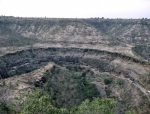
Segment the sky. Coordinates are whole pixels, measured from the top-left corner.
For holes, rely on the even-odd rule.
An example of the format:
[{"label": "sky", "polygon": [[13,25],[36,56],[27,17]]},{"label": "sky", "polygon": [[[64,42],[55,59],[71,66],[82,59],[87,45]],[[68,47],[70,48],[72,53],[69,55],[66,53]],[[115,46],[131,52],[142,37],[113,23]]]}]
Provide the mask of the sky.
[{"label": "sky", "polygon": [[0,15],[10,16],[21,17],[40,17],[59,18],[89,18],[93,17],[116,18],[150,18],[150,0],[0,0]]}]

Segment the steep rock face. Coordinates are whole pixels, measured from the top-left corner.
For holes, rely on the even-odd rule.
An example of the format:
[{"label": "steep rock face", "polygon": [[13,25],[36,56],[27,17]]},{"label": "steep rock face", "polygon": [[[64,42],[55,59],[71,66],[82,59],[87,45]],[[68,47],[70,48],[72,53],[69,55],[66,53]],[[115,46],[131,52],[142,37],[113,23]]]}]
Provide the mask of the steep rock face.
[{"label": "steep rock face", "polygon": [[[122,19],[56,19],[24,18],[4,17],[0,17],[0,48],[0,55],[2,55],[0,58],[0,78],[5,79],[14,75],[24,74],[29,73],[28,79],[23,78],[26,83],[30,82],[30,77],[35,73],[30,73],[44,66],[49,62],[53,62],[59,65],[66,66],[79,66],[91,69],[90,73],[94,72],[95,75],[88,77],[89,75],[86,76],[91,79],[92,83],[95,84],[100,93],[100,96],[105,97],[115,97],[117,101],[118,114],[124,114],[126,109],[135,109],[138,113],[142,114],[146,114],[150,112],[149,107],[150,96],[149,91],[150,87],[149,84],[150,80],[149,78],[150,66],[149,68],[150,63],[141,59],[137,59],[134,54],[131,50],[136,44],[143,43],[142,51],[136,49],[136,52],[141,53],[140,56],[144,56],[145,59],[149,60],[149,47],[148,47],[150,40],[150,19],[140,19],[134,20]],[[23,51],[15,51],[18,49]],[[12,50],[13,53],[8,53]],[[3,52],[8,54],[4,55]],[[33,83],[33,79],[31,82]]]},{"label": "steep rock face", "polygon": [[24,50],[22,51],[10,54],[6,54],[6,55],[1,57],[1,59],[5,65],[5,69],[9,72],[8,73],[9,76],[23,73],[29,72],[40,67],[40,66],[44,66],[47,63],[51,61],[55,62],[56,64],[63,65],[88,65],[92,68],[95,68],[101,72],[113,72],[117,74],[122,74],[127,77],[132,78],[130,79],[136,80],[138,79],[137,72],[135,72],[126,68],[122,67],[117,68],[114,62],[112,61],[117,57],[122,58],[126,60],[130,60],[137,63],[148,64],[150,64],[144,61],[140,61],[140,60],[117,53],[113,53],[105,51],[95,50],[90,49],[70,48],[50,48],[44,49],[41,48],[39,49]]},{"label": "steep rock face", "polygon": [[[25,50],[10,54],[5,55],[0,58],[3,62],[5,64],[5,68],[7,71],[8,75],[3,75],[3,78],[7,78],[9,76],[18,75],[23,73],[27,73],[46,65],[47,63],[52,61],[57,64],[65,66],[78,66],[87,67],[94,70],[94,72],[98,72],[103,73],[99,75],[101,76],[90,77],[91,79],[98,89],[100,93],[100,96],[117,97],[119,101],[118,102],[118,110],[119,110],[118,114],[124,114],[126,107],[127,109],[131,108],[132,104],[134,104],[133,107],[136,107],[141,105],[141,96],[146,96],[145,100],[149,98],[149,94],[148,94],[146,89],[141,87],[142,86],[138,84],[140,80],[141,74],[147,74],[149,70],[148,66],[147,66],[149,63],[130,57],[117,53],[115,53],[104,51],[90,49],[70,48],[40,48],[38,49],[33,49]],[[143,91],[141,95],[139,93],[139,91]],[[130,105],[126,106],[128,101]],[[126,102],[123,105],[122,102]],[[138,101],[134,99],[139,99],[138,100]],[[125,89],[129,88],[129,90]],[[136,97],[134,97],[136,93]],[[121,105],[119,105],[120,103],[121,101]],[[133,85],[131,84],[134,83]],[[121,107],[122,104],[122,109]]]},{"label": "steep rock face", "polygon": [[8,72],[6,68],[6,66],[4,62],[0,61],[0,79],[3,79],[9,77]]},{"label": "steep rock face", "polygon": [[5,78],[9,77],[7,70],[6,71],[5,67],[0,67],[0,78],[4,79]]},{"label": "steep rock face", "polygon": [[[135,90],[138,94],[139,89],[144,93],[142,94],[148,98],[149,98],[149,94],[148,94],[146,89],[139,85],[139,83],[144,83],[141,81],[142,75],[147,75],[149,72],[149,66],[147,62],[143,61],[117,53],[115,53],[104,51],[91,49],[69,48],[54,48],[50,47],[52,48],[45,48],[33,49],[25,50],[14,53],[7,54],[3,56],[0,58],[3,63],[3,68],[1,68],[1,72],[2,78],[6,78],[10,76],[17,75],[24,73],[27,73],[46,65],[47,63],[52,61],[53,62],[59,65],[68,66],[80,66],[87,67],[94,70],[94,72],[97,72],[109,74],[108,79],[107,79],[107,75],[104,75],[104,80],[106,77],[106,86],[98,86],[102,83],[96,83],[100,81],[103,82],[103,76],[101,77],[93,77],[92,80],[102,93],[101,96],[105,96],[105,92],[101,90],[101,88],[105,88],[107,92],[106,92],[108,96],[118,96],[119,100],[126,99],[131,100],[130,97],[133,97],[136,93],[132,93],[133,88],[139,88]],[[128,86],[131,89],[128,91],[124,89],[123,90],[118,86],[114,86],[107,87],[107,80],[111,83],[116,83],[120,85],[124,85]],[[140,100],[139,102],[132,100],[137,104],[139,104]],[[131,85],[131,83],[135,83],[135,85]],[[131,91],[132,95],[128,95]],[[120,82],[119,80],[125,80]],[[123,86],[123,89],[127,87]],[[124,97],[124,93],[126,94]],[[137,98],[139,97],[138,95]]]}]

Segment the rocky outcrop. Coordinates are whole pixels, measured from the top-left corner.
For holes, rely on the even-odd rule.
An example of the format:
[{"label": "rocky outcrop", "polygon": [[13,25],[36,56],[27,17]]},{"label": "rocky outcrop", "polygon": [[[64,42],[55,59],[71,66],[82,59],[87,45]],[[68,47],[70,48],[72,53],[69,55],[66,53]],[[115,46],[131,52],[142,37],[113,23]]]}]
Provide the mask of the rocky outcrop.
[{"label": "rocky outcrop", "polygon": [[[102,50],[89,49],[75,48],[57,48],[51,47],[49,48],[41,48],[24,50],[13,53],[10,53],[0,57],[1,62],[0,73],[2,77],[2,78],[6,78],[10,76],[16,75],[29,72],[42,67],[46,65],[47,63],[52,61],[53,62],[59,65],[68,66],[81,66],[89,68],[95,72],[93,73],[102,73],[102,75],[100,74],[95,75],[95,77],[91,76],[92,83],[96,85],[96,87],[100,93],[101,98],[102,97],[114,97],[118,99],[117,104],[117,110],[116,108],[118,114],[124,114],[125,110],[131,108],[132,103],[136,103],[132,106],[142,106],[142,102],[140,105],[141,98],[144,97],[144,103],[145,101],[149,102],[147,98],[149,98],[149,94],[147,93],[147,89],[145,89],[141,86],[139,82],[140,78],[140,74],[143,74],[147,72],[147,71],[144,66],[148,66],[149,63],[145,61],[141,61],[132,57],[125,55],[117,53],[110,52]],[[46,82],[44,81],[46,80],[42,79],[39,81],[37,81],[33,84],[37,87],[41,87],[41,83]],[[127,106],[128,102],[130,105]],[[109,81],[109,83],[104,81]],[[29,81],[30,83],[30,79],[28,79]],[[142,91],[142,94],[138,94],[141,93]]]},{"label": "rocky outcrop", "polygon": [[6,64],[4,62],[0,61],[0,80],[2,78],[3,79],[9,77],[8,72],[6,68]]},{"label": "rocky outcrop", "polygon": [[0,72],[2,76],[2,78],[6,78],[10,76],[16,75],[29,72],[47,64],[48,62],[52,61],[56,63],[57,64],[66,66],[71,65],[81,65],[88,66],[95,69],[99,70],[101,72],[105,72],[114,73],[118,75],[122,74],[123,75],[128,78],[129,78],[134,81],[138,79],[138,77],[137,73],[132,70],[125,68],[121,66],[120,67],[116,66],[116,64],[112,62],[117,57],[126,61],[130,60],[131,61],[136,63],[147,64],[149,64],[144,61],[141,61],[137,59],[124,55],[118,53],[114,53],[105,51],[90,49],[70,48],[56,48],[50,47],[52,48],[45,48],[33,49],[25,50],[14,53],[10,53],[5,55],[0,58],[3,63],[2,67],[0,67]]}]

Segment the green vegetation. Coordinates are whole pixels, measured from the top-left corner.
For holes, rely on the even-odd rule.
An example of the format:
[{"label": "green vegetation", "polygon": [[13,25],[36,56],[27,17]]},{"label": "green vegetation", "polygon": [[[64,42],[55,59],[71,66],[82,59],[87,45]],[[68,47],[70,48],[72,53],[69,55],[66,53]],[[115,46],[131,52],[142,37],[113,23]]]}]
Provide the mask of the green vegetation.
[{"label": "green vegetation", "polygon": [[111,83],[112,83],[113,79],[109,77],[110,78],[105,78],[104,81],[105,84],[107,85]]},{"label": "green vegetation", "polygon": [[106,98],[101,98],[103,99],[98,98],[94,98],[93,101],[89,102],[91,101],[87,99],[83,102],[82,103],[82,104],[76,107],[72,108],[71,113],[72,114],[113,114],[115,113],[114,109],[116,104],[114,99]]},{"label": "green vegetation", "polygon": [[55,106],[59,108],[62,107],[71,107],[75,105],[79,105],[80,103],[86,99],[88,99],[92,100],[94,96],[95,97],[99,97],[99,93],[94,84],[90,83],[87,77],[86,76],[86,72],[80,68],[79,69],[75,67],[73,68],[70,67],[69,69],[78,70],[82,71],[80,73],[78,73],[74,71],[69,70],[64,67],[62,67],[54,66],[53,68],[45,73],[44,77],[43,77],[46,81],[43,85],[41,84],[45,91],[49,92],[49,93],[51,96],[51,103]]},{"label": "green vegetation", "polygon": [[107,87],[105,88],[106,94],[108,97],[109,97],[112,91]]},{"label": "green vegetation", "polygon": [[[82,114],[86,113],[87,114],[111,114],[115,113],[114,108],[121,113],[127,110],[126,114],[133,114],[137,113],[142,114],[148,114],[150,111],[150,104],[148,98],[148,90],[150,90],[150,72],[148,75],[149,63],[139,58],[134,57],[127,51],[132,47],[134,53],[149,61],[150,61],[150,51],[149,40],[150,24],[149,19],[108,19],[100,18],[78,19],[70,19],[28,18],[10,17],[0,16],[0,51],[2,61],[0,71],[2,79],[10,76],[24,74],[39,68],[43,68],[48,62],[52,61],[57,64],[66,65],[72,65],[65,67],[55,66],[47,71],[42,78],[38,80],[34,78],[40,74],[34,74],[40,71],[39,70],[31,73],[34,77],[26,81],[25,76],[15,84],[12,80],[10,81],[5,80],[0,82],[0,96],[2,101],[0,101],[0,114],[34,114],[32,113],[39,114]],[[16,91],[22,92],[32,88],[34,84],[38,89],[32,94],[24,94],[20,105],[14,106],[10,104],[16,101],[10,97],[17,96]],[[109,97],[117,98],[117,108],[115,108],[115,99],[109,99]],[[130,82],[135,76],[135,80],[131,84]],[[146,93],[141,90],[145,88]],[[80,67],[86,64],[84,68]],[[81,63],[81,66],[77,65]],[[108,97],[106,98],[100,98],[102,97]],[[92,70],[88,69],[92,68]]]},{"label": "green vegetation", "polygon": [[143,84],[144,87],[149,90],[150,88],[150,71],[148,74],[144,74],[140,76],[140,80],[139,80],[141,84]]},{"label": "green vegetation", "polygon": [[121,86],[124,85],[125,81],[121,79],[118,79],[117,82],[117,84]]},{"label": "green vegetation", "polygon": [[127,110],[125,114],[136,114],[134,110],[129,110],[128,112]]},{"label": "green vegetation", "polygon": [[144,45],[137,45],[131,49],[138,55],[149,61],[150,61],[150,53],[149,49],[150,51],[150,46]]},{"label": "green vegetation", "polygon": [[6,86],[6,84],[4,80],[0,80],[0,87],[2,87]]},{"label": "green vegetation", "polygon": [[21,109],[21,114],[63,114],[63,110],[61,109],[59,109],[59,110],[51,105],[50,101],[50,97],[48,93],[44,93],[40,90],[38,89],[33,93],[35,94],[25,94],[20,96],[23,98],[25,97],[26,99],[22,104],[21,102],[22,111]]},{"label": "green vegetation", "polygon": [[[2,109],[3,112],[11,111],[13,114],[45,114],[85,114],[83,113],[90,114],[99,114],[100,112],[103,114],[114,114],[115,112],[115,106],[113,106],[113,103],[115,103],[115,100],[111,98],[111,99],[108,97],[112,97],[112,90],[111,88],[116,86],[117,87],[121,88],[124,84],[125,86],[125,81],[121,79],[115,78],[110,75],[106,74],[96,75],[90,69],[77,66],[72,66],[64,67],[55,65],[53,68],[46,71],[43,78],[40,81],[36,82],[35,86],[41,88],[37,90],[32,94],[23,94],[23,96],[27,99],[17,107],[21,108],[20,109],[19,111],[16,107],[17,106],[13,106],[14,110],[18,110],[16,112],[12,110],[8,107]],[[107,99],[99,97],[99,93],[96,88],[94,84],[90,83],[93,82],[95,78],[105,84],[105,91],[108,98]],[[123,93],[125,97],[120,96],[127,102],[121,103],[122,104],[126,106],[129,101],[130,103],[130,99],[128,95],[130,93]],[[126,114],[136,114],[131,109],[127,107],[128,111],[127,110]],[[10,82],[10,87],[13,87]],[[146,106],[149,106],[147,102]],[[12,114],[12,113],[8,113],[8,114]]]},{"label": "green vegetation", "polygon": [[0,114],[8,114],[12,111],[10,109],[5,102],[1,102],[0,100]]},{"label": "green vegetation", "polygon": [[106,98],[101,98],[103,99],[97,98],[95,98],[91,101],[87,99],[80,104],[79,106],[75,106],[71,108],[57,108],[52,105],[49,100],[50,100],[50,97],[48,93],[42,93],[44,92],[38,89],[32,94],[25,94],[21,95],[21,98],[25,97],[27,99],[22,103],[21,104],[21,108],[22,106],[20,113],[23,114],[114,114],[115,112],[115,110],[114,109],[116,104],[114,99]]},{"label": "green vegetation", "polygon": [[101,81],[104,82],[105,85],[109,87],[113,85],[114,86],[119,85],[123,85],[124,84],[124,80],[123,79],[119,79],[115,77],[111,74],[103,74],[99,75]]}]

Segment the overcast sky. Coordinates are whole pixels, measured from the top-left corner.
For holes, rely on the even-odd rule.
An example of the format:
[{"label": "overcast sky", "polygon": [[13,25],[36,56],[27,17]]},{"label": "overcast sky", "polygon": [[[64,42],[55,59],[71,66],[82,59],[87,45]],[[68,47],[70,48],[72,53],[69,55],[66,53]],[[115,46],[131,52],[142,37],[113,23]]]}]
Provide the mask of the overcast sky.
[{"label": "overcast sky", "polygon": [[150,18],[150,0],[0,0],[0,15],[10,16],[29,17],[43,17],[62,18],[86,18],[95,17],[114,18]]}]

